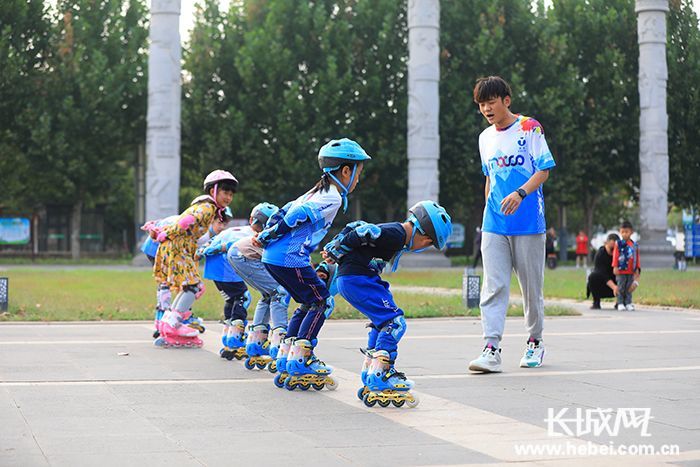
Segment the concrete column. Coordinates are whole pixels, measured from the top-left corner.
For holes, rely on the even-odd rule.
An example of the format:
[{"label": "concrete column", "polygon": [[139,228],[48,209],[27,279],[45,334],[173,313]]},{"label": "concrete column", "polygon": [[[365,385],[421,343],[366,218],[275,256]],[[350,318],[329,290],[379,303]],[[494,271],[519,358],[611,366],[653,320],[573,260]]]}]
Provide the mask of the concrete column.
[{"label": "concrete column", "polygon": [[148,99],[146,153],[147,157],[146,182],[146,219],[151,220],[169,216],[178,213],[179,182],[180,178],[180,124],[181,92],[181,50],[179,30],[180,0],[151,0],[150,41],[148,71]]},{"label": "concrete column", "polygon": [[439,23],[440,15],[439,0],[409,0],[408,13],[409,47],[408,76],[408,133],[407,137],[408,149],[408,207],[423,199],[432,199],[437,201],[439,196],[439,173],[438,166],[440,146],[439,135]]},{"label": "concrete column", "polygon": [[635,9],[637,16],[639,52],[640,137],[640,149],[639,156],[641,176],[640,189],[640,243],[642,265],[656,267],[671,267],[673,260],[673,248],[666,240],[669,178],[668,137],[667,133],[668,123],[666,104],[667,62],[666,57],[666,14],[669,10],[668,0],[636,0]]},{"label": "concrete column", "polygon": [[[438,166],[440,150],[439,127],[439,90],[440,68],[439,59],[440,5],[439,0],[408,0],[408,33],[409,50],[408,73],[408,128],[407,141],[408,163],[408,182],[407,207],[409,208],[417,202],[426,199],[439,200],[439,170]],[[433,250],[417,255],[405,255],[400,263],[406,267],[437,267],[450,265],[449,259]]]}]

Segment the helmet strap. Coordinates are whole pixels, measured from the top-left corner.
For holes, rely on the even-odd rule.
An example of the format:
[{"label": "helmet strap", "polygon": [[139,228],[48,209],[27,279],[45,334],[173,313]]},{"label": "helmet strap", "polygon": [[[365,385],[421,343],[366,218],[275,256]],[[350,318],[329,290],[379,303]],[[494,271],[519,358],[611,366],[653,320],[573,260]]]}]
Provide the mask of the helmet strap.
[{"label": "helmet strap", "polygon": [[347,186],[342,183],[338,178],[329,171],[325,172],[331,179],[337,183],[341,190],[341,196],[343,200],[343,210],[344,214],[347,211],[348,203],[347,197],[349,193],[349,188],[353,185],[356,175],[357,168],[357,164],[353,164],[353,168],[350,180]]},{"label": "helmet strap", "polygon": [[[418,230],[417,224],[417,220],[414,220],[410,218],[407,220],[412,223],[413,227],[411,235],[408,244],[403,247],[396,255],[392,263],[392,267],[391,271],[392,273],[396,271],[398,267],[400,259],[404,252],[410,251],[413,245],[416,233]],[[422,251],[422,249],[418,251]]]}]

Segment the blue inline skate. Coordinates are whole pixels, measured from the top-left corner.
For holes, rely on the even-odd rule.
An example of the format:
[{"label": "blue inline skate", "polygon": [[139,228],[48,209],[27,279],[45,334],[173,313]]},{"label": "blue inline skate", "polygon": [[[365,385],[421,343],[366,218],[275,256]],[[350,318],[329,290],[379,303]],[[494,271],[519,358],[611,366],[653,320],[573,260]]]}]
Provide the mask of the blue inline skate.
[{"label": "blue inline skate", "polygon": [[[269,349],[269,353],[271,360],[267,368],[272,373],[276,373],[278,368],[277,363],[277,359],[280,352],[280,348],[286,336],[287,331],[286,327],[282,326],[277,326],[272,330],[271,335],[269,340],[270,344]],[[286,356],[285,358],[285,368],[286,366]]]},{"label": "blue inline skate", "polygon": [[269,331],[268,325],[264,324],[251,326],[247,339],[245,349],[248,356],[245,361],[244,364],[247,369],[252,370],[256,368],[263,369],[270,363],[272,359],[269,354],[269,349],[270,343],[268,339]]},{"label": "blue inline skate", "polygon": [[329,375],[334,371],[332,367],[326,365],[315,356],[313,352],[315,340],[313,342],[305,339],[296,339],[290,350],[286,368],[289,375],[285,381],[285,388],[291,391],[298,387],[302,390],[307,390],[310,388],[317,390],[322,390],[325,386],[330,390],[335,390],[339,384]]},{"label": "blue inline skate", "polygon": [[367,376],[372,358],[373,349],[365,349],[361,348],[360,350],[365,357],[363,363],[361,373],[361,377],[362,387],[357,390],[357,395],[360,400],[364,400],[364,396],[370,391],[367,385]]},{"label": "blue inline skate", "polygon": [[221,352],[221,356],[229,361],[235,358],[235,359],[240,360],[247,357],[245,350],[246,335],[245,332],[245,324],[243,320],[232,320],[230,323],[224,344],[224,348]]},{"label": "blue inline skate", "polygon": [[388,407],[391,403],[396,407],[400,407],[406,405],[411,408],[416,407],[419,402],[418,398],[410,392],[414,386],[414,382],[406,378],[404,374],[395,370],[394,366],[394,362],[390,357],[388,352],[383,350],[377,350],[372,353],[372,359],[369,366],[366,380],[366,384],[369,391],[364,395],[363,400],[364,404],[369,407],[374,407],[377,403],[382,407]]},{"label": "blue inline skate", "polygon": [[185,320],[181,323],[190,327],[197,330],[200,334],[205,332],[206,328],[204,327],[204,323],[203,319],[195,316],[192,314]]},{"label": "blue inline skate", "polygon": [[287,364],[287,359],[292,345],[294,341],[294,337],[290,337],[284,339],[280,345],[279,350],[277,354],[277,358],[275,362],[277,371],[279,370],[274,379],[274,384],[279,388],[284,388],[286,379],[289,375],[286,370]]}]

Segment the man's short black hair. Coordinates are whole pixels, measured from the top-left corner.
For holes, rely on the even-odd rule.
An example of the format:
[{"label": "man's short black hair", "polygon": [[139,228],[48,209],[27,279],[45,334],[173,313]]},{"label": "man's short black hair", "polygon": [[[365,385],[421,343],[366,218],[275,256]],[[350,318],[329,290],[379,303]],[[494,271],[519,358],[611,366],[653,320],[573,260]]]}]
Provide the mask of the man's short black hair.
[{"label": "man's short black hair", "polygon": [[620,240],[620,238],[616,233],[612,233],[607,236],[607,240],[605,241],[616,241],[616,242]]},{"label": "man's short black hair", "polygon": [[633,227],[632,223],[629,221],[623,221],[620,226],[620,229],[627,229],[634,230]]},{"label": "man's short black hair", "polygon": [[478,104],[494,98],[504,98],[512,95],[511,87],[504,79],[498,76],[490,76],[479,78],[476,82],[473,93],[474,102]]}]

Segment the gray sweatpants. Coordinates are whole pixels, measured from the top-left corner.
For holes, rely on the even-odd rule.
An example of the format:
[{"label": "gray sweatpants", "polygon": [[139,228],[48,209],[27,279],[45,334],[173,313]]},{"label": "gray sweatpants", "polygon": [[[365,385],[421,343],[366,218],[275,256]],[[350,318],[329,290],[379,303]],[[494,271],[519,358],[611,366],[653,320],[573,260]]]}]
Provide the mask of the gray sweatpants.
[{"label": "gray sweatpants", "polygon": [[507,310],[509,303],[509,295],[511,271],[515,272],[519,282],[523,299],[525,324],[531,338],[542,339],[544,316],[544,301],[543,296],[545,249],[545,234],[510,236],[483,232],[481,248],[484,272],[484,284],[482,289],[480,307],[484,337],[487,343],[498,348],[503,335]]}]

